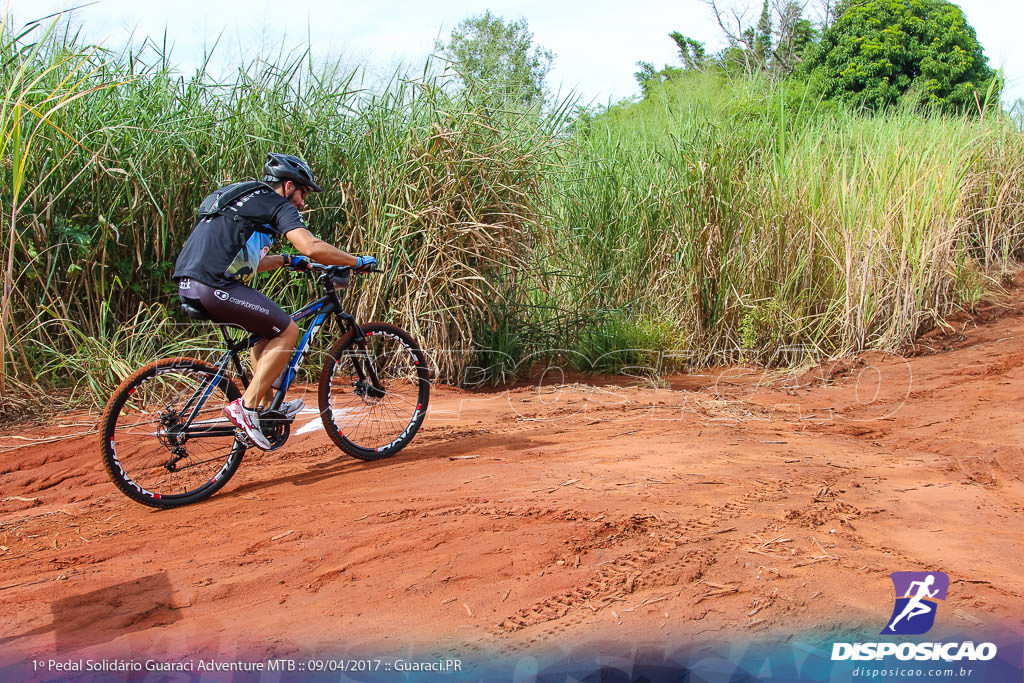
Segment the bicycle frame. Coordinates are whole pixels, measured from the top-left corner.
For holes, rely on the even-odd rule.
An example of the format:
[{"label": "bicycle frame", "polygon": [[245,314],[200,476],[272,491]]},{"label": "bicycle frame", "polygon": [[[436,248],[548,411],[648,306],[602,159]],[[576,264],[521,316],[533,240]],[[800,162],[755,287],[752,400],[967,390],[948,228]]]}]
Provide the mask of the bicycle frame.
[{"label": "bicycle frame", "polygon": [[[312,321],[303,334],[282,374],[283,378],[268,410],[278,410],[310,345],[331,314],[335,314],[342,334],[355,329],[357,344],[365,344],[365,337],[353,316],[344,310],[333,285],[330,274],[326,273],[319,279],[327,293],[322,297],[308,304],[289,316],[296,323],[311,317]],[[238,354],[252,347],[264,339],[258,335],[252,335],[236,341],[232,339],[228,324],[218,324],[227,348],[216,365],[218,371],[189,398],[182,413],[189,412],[188,417],[173,429],[175,438],[212,437],[230,436],[235,433],[235,426],[192,425],[194,420],[214,388],[227,374],[227,370],[232,363],[244,386],[248,388],[250,380],[244,369]],[[367,375],[374,386],[379,385],[375,370],[368,362],[365,369],[356,363],[356,368],[360,379],[366,381]]]}]

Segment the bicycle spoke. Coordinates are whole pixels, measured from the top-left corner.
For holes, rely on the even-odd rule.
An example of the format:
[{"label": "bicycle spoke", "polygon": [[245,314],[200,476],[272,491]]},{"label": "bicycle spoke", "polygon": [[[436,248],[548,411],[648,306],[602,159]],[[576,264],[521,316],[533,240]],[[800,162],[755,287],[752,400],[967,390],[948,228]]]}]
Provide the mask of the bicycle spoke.
[{"label": "bicycle spoke", "polygon": [[338,350],[329,375],[322,378],[321,398],[329,408],[332,425],[325,425],[334,440],[352,455],[363,458],[383,457],[397,451],[409,441],[423,419],[423,410],[429,386],[423,374],[421,355],[405,333],[389,325],[374,323],[364,326],[366,341],[364,349],[349,347]]},{"label": "bicycle spoke", "polygon": [[[242,452],[236,453],[234,430],[220,412],[223,406],[238,393],[232,384],[222,378],[207,396],[215,369],[202,362],[189,359],[170,359],[152,364],[136,373],[136,379],[125,384],[109,405],[104,420],[104,452],[108,471],[124,493],[141,502],[163,508],[204,497],[220,487],[236,466]],[[192,427],[182,430],[183,422],[195,412]],[[196,399],[207,394],[205,402],[197,408]],[[224,428],[224,433],[199,431]],[[196,437],[190,433],[190,428],[198,428]],[[230,396],[224,393],[225,386],[231,389]]]}]

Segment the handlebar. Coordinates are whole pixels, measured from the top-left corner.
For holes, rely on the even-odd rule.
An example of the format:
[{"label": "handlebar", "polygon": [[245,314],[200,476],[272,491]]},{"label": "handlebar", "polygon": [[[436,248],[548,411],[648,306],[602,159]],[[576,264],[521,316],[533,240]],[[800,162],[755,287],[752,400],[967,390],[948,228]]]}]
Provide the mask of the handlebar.
[{"label": "handlebar", "polygon": [[350,287],[352,273],[362,274],[381,273],[382,269],[376,268],[369,270],[357,269],[353,266],[327,265],[309,261],[308,273],[320,272],[320,281],[326,289],[341,289]]},{"label": "handlebar", "polygon": [[294,271],[296,272],[316,272],[338,276],[346,276],[351,273],[366,274],[384,272],[379,268],[375,268],[371,270],[363,269],[358,269],[354,266],[328,265],[315,262],[309,260],[307,271]]},{"label": "handlebar", "polygon": [[321,264],[310,260],[308,268],[312,271],[316,271],[335,274],[339,274],[347,272],[354,272],[362,274],[377,273],[383,272],[380,268],[375,268],[371,270],[362,269],[358,270],[353,266],[329,265]]}]

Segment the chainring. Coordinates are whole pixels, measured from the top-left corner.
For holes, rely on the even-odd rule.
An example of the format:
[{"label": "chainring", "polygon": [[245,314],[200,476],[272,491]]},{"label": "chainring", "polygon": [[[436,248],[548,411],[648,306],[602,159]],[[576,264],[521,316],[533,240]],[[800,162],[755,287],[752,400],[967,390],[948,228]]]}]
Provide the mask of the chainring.
[{"label": "chainring", "polygon": [[292,420],[288,418],[282,413],[278,411],[271,410],[262,412],[259,416],[261,431],[271,443],[270,451],[276,450],[285,444],[290,434],[290,427]]}]

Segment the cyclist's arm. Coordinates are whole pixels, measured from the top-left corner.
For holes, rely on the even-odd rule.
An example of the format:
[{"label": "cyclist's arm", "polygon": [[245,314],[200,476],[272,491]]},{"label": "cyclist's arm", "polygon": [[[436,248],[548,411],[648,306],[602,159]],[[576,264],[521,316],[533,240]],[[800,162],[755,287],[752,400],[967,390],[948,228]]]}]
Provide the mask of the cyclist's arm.
[{"label": "cyclist's arm", "polygon": [[256,272],[260,272],[277,269],[283,267],[285,264],[283,255],[267,255],[260,259]]},{"label": "cyclist's arm", "polygon": [[[359,262],[356,257],[317,238],[311,232],[304,228],[295,228],[284,234],[300,253],[316,262],[326,265],[356,266]],[[278,267],[283,266],[283,256],[268,257],[260,261],[260,269],[263,270],[263,262],[270,258],[277,259]]]}]

